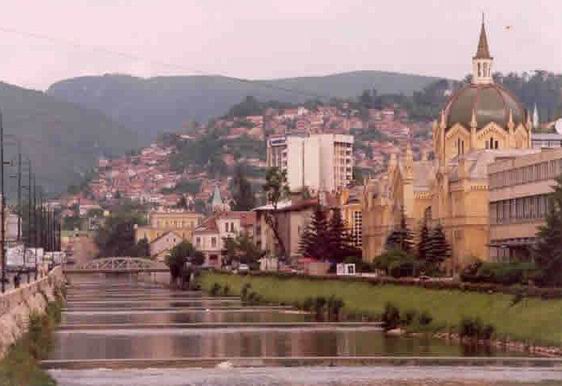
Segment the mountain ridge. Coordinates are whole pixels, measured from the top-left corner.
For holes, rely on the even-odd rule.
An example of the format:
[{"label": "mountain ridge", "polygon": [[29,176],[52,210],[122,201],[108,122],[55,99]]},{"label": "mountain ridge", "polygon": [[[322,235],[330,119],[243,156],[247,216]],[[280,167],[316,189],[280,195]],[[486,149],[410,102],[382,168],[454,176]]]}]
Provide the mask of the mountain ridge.
[{"label": "mountain ridge", "polygon": [[350,98],[358,96],[363,90],[375,87],[380,94],[392,93],[410,95],[414,92],[441,78],[411,74],[404,74],[384,71],[362,70],[334,74],[263,80],[248,80],[215,75],[163,76],[144,78],[123,74],[112,74],[85,76],[66,79],[55,83],[48,88],[46,93],[64,101],[71,101],[85,107],[97,109],[116,121],[137,131],[142,139],[151,140],[162,132],[180,130],[191,120],[206,121],[226,113],[230,107],[250,94],[260,100],[278,100],[282,102],[300,103],[318,97]]}]

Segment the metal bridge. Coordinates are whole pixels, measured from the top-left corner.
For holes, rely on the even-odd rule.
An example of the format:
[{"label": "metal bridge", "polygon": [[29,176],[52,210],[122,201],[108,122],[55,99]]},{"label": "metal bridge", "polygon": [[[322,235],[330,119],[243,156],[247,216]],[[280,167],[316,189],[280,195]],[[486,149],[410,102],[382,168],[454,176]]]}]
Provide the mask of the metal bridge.
[{"label": "metal bridge", "polygon": [[66,273],[129,273],[152,272],[169,272],[168,268],[164,263],[144,258],[130,257],[108,257],[95,259],[83,264],[71,266],[70,264],[63,267],[63,271]]}]

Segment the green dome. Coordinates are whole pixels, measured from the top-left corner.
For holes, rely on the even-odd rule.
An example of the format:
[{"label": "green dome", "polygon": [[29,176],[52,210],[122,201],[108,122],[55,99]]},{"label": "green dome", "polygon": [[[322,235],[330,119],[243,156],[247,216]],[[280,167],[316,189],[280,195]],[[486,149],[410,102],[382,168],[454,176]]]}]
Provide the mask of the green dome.
[{"label": "green dome", "polygon": [[506,128],[509,120],[510,109],[511,110],[515,126],[526,122],[526,112],[515,96],[501,86],[493,83],[491,84],[470,84],[457,91],[448,101],[445,108],[445,115],[447,127],[452,127],[454,124],[459,123],[467,128],[471,127],[472,114],[474,110],[478,129],[485,127],[488,123],[493,122],[501,127]]}]

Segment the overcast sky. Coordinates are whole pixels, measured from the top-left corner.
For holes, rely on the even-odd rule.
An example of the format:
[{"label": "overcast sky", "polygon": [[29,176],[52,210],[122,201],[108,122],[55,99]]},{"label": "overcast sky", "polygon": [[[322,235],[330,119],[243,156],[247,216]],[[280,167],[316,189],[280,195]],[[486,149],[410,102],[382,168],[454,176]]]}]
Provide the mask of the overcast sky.
[{"label": "overcast sky", "polygon": [[501,71],[528,71],[540,69],[562,72],[562,0],[364,0],[72,0],[2,0],[0,32],[0,79],[6,82],[43,90],[55,81],[76,76],[119,72],[143,76],[178,74],[220,74],[248,78],[276,78],[371,69],[461,78],[470,71],[470,60],[475,51],[480,26],[481,12],[485,11],[491,52],[495,59],[495,69]]}]

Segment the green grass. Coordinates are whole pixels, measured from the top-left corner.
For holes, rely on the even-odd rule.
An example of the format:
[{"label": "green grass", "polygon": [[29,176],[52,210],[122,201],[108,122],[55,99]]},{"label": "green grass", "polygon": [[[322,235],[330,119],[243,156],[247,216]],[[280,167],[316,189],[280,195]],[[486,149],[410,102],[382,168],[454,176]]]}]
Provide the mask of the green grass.
[{"label": "green grass", "polygon": [[5,386],[47,386],[56,385],[56,382],[44,371],[39,366],[39,361],[47,357],[53,346],[53,333],[56,326],[60,321],[61,310],[63,302],[61,297],[57,297],[57,300],[48,304],[46,313],[42,315],[34,314],[30,315],[28,332],[14,344],[7,354],[0,362],[0,385]]},{"label": "green grass", "polygon": [[210,272],[201,274],[200,282],[203,289],[207,291],[216,283],[222,287],[227,283],[232,294],[239,294],[244,283],[249,282],[253,290],[262,296],[264,300],[277,303],[296,304],[302,303],[307,297],[323,296],[328,297],[333,295],[342,299],[345,303],[344,312],[349,313],[376,316],[381,314],[386,303],[390,302],[396,305],[401,311],[412,310],[429,312],[433,318],[432,325],[444,331],[450,328],[455,328],[463,317],[478,317],[485,323],[492,324],[496,329],[496,337],[500,338],[507,337],[511,339],[535,344],[562,347],[562,299],[544,300],[537,298],[526,298],[513,305],[513,295],[493,293],[488,294],[455,290],[435,290],[409,286],[387,285],[376,285],[358,281],[324,280],[300,278],[281,278],[270,276],[235,275]]}]

